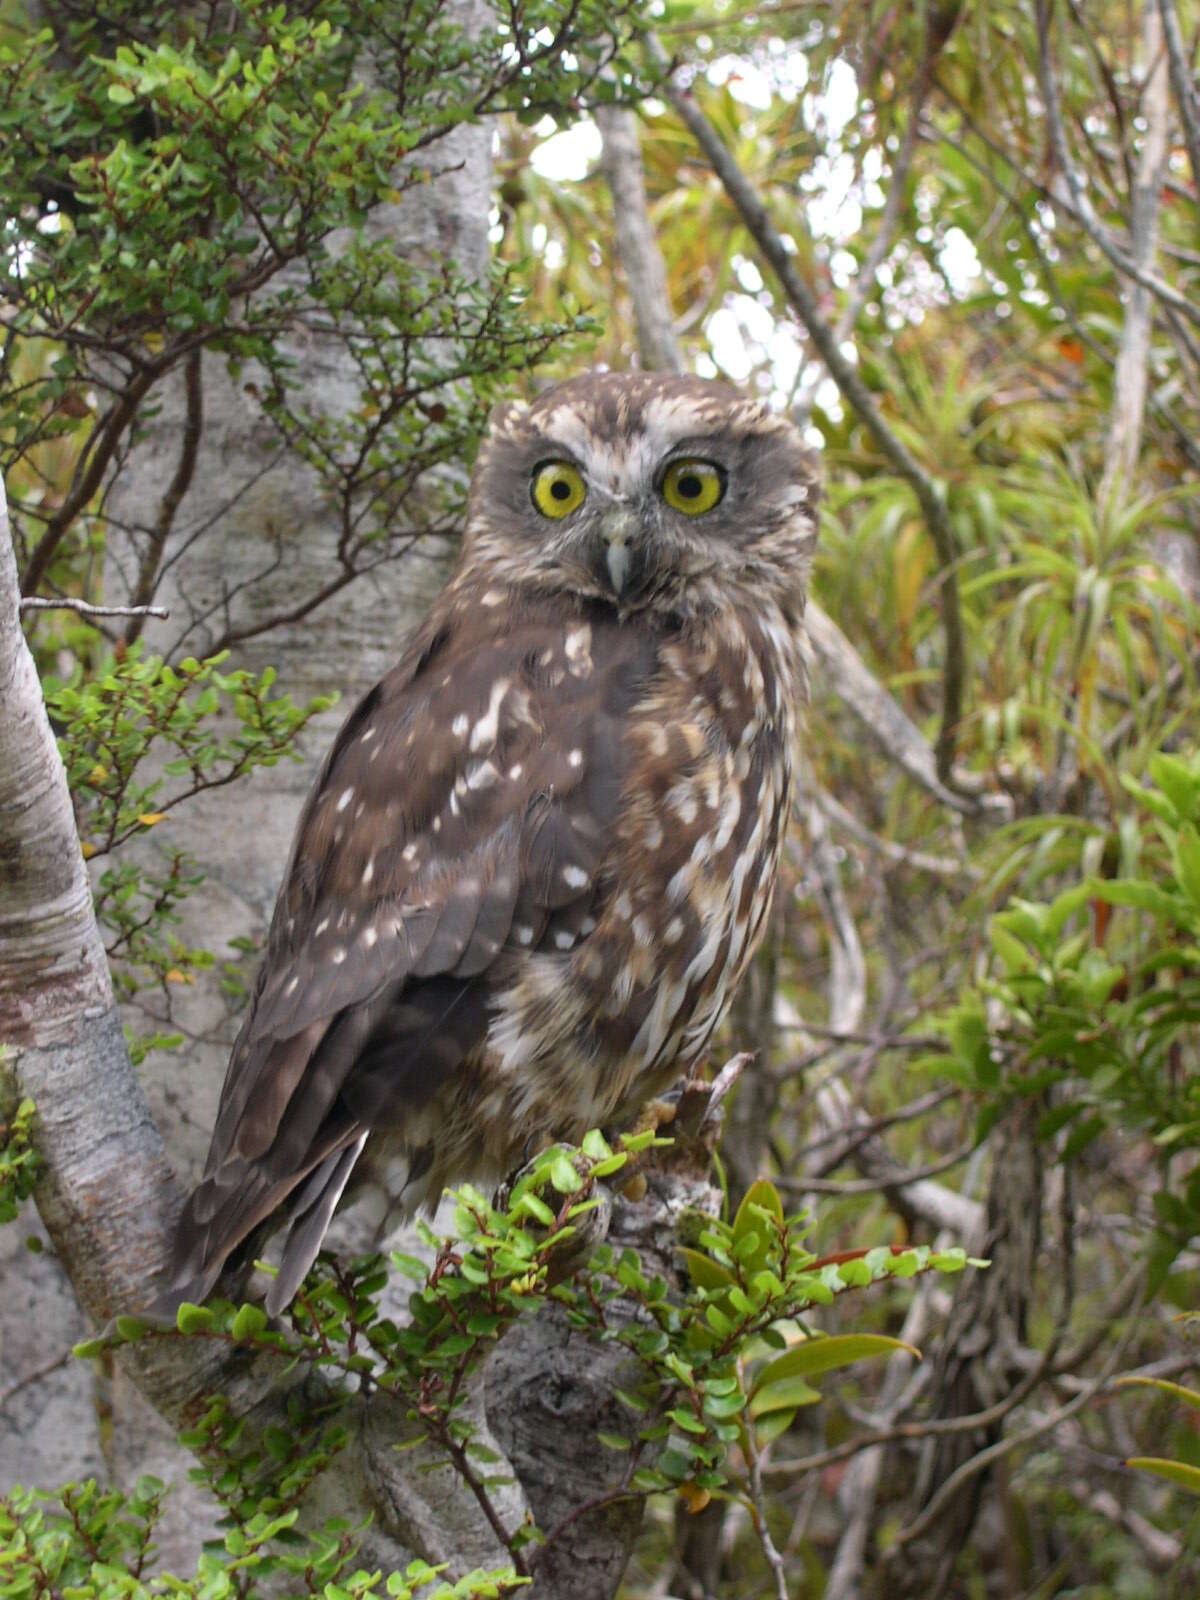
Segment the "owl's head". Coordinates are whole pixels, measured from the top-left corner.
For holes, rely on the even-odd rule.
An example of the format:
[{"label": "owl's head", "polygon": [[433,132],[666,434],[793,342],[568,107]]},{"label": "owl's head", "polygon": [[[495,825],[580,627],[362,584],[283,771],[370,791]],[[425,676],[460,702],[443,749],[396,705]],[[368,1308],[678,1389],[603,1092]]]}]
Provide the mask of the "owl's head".
[{"label": "owl's head", "polygon": [[610,603],[624,612],[657,605],[692,613],[743,587],[750,598],[799,605],[815,540],[817,487],[814,459],[793,424],[725,385],[696,378],[644,374],[589,374],[558,384],[530,404],[514,403],[497,412],[475,467],[469,503],[463,562],[495,581]]}]

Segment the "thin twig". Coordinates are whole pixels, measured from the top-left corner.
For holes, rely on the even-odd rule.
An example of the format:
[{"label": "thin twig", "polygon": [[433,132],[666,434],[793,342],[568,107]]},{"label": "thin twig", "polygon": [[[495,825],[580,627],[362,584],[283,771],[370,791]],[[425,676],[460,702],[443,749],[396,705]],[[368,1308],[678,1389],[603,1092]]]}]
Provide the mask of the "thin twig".
[{"label": "thin twig", "polygon": [[34,597],[21,597],[18,608],[22,611],[37,611],[70,610],[87,617],[120,617],[149,616],[161,619],[170,618],[169,609],[152,605],[134,606],[114,606],[94,605],[79,599],[66,597],[53,599]]},{"label": "thin twig", "polygon": [[[888,191],[873,240],[856,275],[846,302],[834,328],[833,337],[839,346],[853,336],[861,312],[876,287],[876,274],[890,253],[895,228],[902,209],[913,159],[918,144],[925,103],[933,80],[935,63],[947,36],[930,27],[927,31],[927,43],[914,84],[905,133],[888,180]],[[793,419],[799,422],[807,421],[819,384],[818,378],[812,378],[805,384],[792,409]]]},{"label": "thin twig", "polygon": [[752,1423],[744,1431],[744,1447],[749,1468],[749,1484],[754,1516],[755,1529],[764,1555],[774,1577],[777,1600],[789,1600],[785,1563],[770,1534],[766,1515],[762,1479],[763,1462],[754,1440],[754,1427]]},{"label": "thin twig", "polygon": [[[1182,294],[1160,278],[1140,268],[1116,241],[1095,211],[1067,149],[1050,46],[1050,0],[1036,0],[1040,79],[1046,115],[1046,129],[1054,161],[1066,187],[1074,215],[1088,235],[1120,274],[1145,288],[1159,300],[1199,326],[1200,311]],[[1062,195],[1052,186],[1049,192],[1052,203],[1061,206]]]},{"label": "thin twig", "polygon": [[126,643],[132,644],[140,635],[145,615],[159,582],[163,554],[180,505],[193,480],[200,447],[203,423],[202,351],[198,346],[187,357],[184,368],[186,408],[179,460],[171,482],[163,497],[151,537],[140,564],[132,603],[135,609],[125,635]]},{"label": "thin twig", "polygon": [[982,872],[968,863],[930,855],[904,846],[875,834],[863,824],[845,807],[826,791],[817,790],[816,801],[829,820],[871,851],[896,865],[902,865],[937,876],[978,881],[983,877]]},{"label": "thin twig", "polygon": [[69,1347],[58,1356],[27,1373],[0,1393],[0,1415],[8,1403],[25,1389],[37,1383],[63,1367],[72,1359],[73,1349]]},{"label": "thin twig", "polygon": [[1172,0],[1158,0],[1171,79],[1192,171],[1192,181],[1195,189],[1200,193],[1200,111],[1193,73],[1186,56],[1177,13]]},{"label": "thin twig", "polygon": [[[920,1169],[910,1170],[897,1163],[894,1172],[881,1171],[877,1176],[858,1180],[839,1181],[806,1175],[801,1179],[778,1178],[776,1182],[783,1190],[802,1194],[810,1192],[834,1195],[870,1194],[893,1189],[900,1189],[910,1184],[939,1175],[966,1160],[975,1148],[977,1142],[973,1138],[951,1154]],[[846,1157],[839,1156],[836,1165],[842,1165]]]}]

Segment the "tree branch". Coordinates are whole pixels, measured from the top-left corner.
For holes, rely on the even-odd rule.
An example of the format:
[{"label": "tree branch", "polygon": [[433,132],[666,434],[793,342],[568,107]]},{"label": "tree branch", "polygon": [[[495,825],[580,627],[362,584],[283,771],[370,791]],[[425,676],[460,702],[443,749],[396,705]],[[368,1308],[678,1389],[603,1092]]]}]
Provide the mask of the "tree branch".
[{"label": "tree branch", "polygon": [[1158,0],[1172,86],[1181,121],[1192,173],[1193,190],[1200,197],[1200,98],[1197,94],[1194,74],[1187,59],[1177,14],[1173,0]]},{"label": "tree branch", "polygon": [[621,105],[596,106],[594,116],[603,138],[603,170],[611,192],[618,253],[633,307],[641,363],[646,369],[680,373],[684,366],[674,330],[665,265],[649,215],[641,156],[638,119],[633,111]]},{"label": "tree branch", "polygon": [[164,620],[170,617],[169,609],[149,605],[131,606],[115,606],[95,605],[73,597],[50,598],[30,597],[20,597],[19,606],[20,612],[39,611],[69,610],[86,617],[139,617],[150,616]]},{"label": "tree branch", "polygon": [[671,65],[653,33],[645,39],[652,63],[661,75],[661,88],[698,143],[750,233],[774,271],[788,299],[845,399],[856,411],[879,450],[910,487],[918,503],[937,553],[940,569],[938,581],[945,641],[941,722],[935,748],[937,779],[948,788],[953,788],[952,770],[962,709],[966,660],[957,571],[958,549],[942,489],[929,475],[885,421],[856,367],[847,359],[769,216],[765,202],[744,175],[723,140],[691,93],[674,83]]},{"label": "tree branch", "polygon": [[186,359],[184,370],[185,402],[186,406],[179,461],[173,479],[164,495],[151,537],[140,564],[134,593],[132,597],[133,618],[125,633],[126,643],[132,643],[140,636],[149,605],[157,587],[163,555],[179,506],[193,479],[200,446],[203,422],[202,349],[196,346]]},{"label": "tree branch", "polygon": [[[1131,201],[1130,224],[1132,262],[1141,273],[1150,274],[1155,260],[1163,181],[1167,170],[1169,109],[1167,64],[1162,47],[1162,27],[1157,0],[1146,0],[1143,22],[1143,54],[1148,74],[1142,106],[1146,125]],[[1152,328],[1152,296],[1141,283],[1135,283],[1129,293],[1113,383],[1113,402],[1098,503],[1105,504],[1116,490],[1123,499],[1129,496],[1141,439]]]}]

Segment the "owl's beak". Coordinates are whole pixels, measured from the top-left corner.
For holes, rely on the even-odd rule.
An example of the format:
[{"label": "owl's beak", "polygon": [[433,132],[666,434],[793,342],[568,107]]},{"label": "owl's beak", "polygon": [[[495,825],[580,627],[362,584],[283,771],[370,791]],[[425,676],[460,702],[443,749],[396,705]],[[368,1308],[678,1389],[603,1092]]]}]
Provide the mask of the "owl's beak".
[{"label": "owl's beak", "polygon": [[601,525],[604,566],[615,596],[621,596],[629,585],[636,569],[642,564],[634,544],[641,530],[639,520],[635,514],[625,509],[614,509],[606,514]]}]

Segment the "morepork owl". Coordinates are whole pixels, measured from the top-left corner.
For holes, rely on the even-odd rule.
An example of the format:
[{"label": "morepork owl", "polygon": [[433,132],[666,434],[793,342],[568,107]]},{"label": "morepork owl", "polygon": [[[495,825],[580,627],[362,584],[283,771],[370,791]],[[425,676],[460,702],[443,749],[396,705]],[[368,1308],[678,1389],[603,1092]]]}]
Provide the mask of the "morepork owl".
[{"label": "morepork owl", "polygon": [[294,1297],[347,1185],[380,1184],[396,1216],[435,1204],[447,1182],[497,1183],[545,1143],[624,1123],[702,1057],[764,930],[787,823],[798,710],[803,696],[802,617],[818,497],[811,458],[792,424],[724,386],[684,377],[586,375],[498,414],[475,467],[462,553],[453,576],[397,665],[354,709],[328,755],[301,817],[249,1013],[232,1052],[204,1177],[181,1217],[167,1303],[206,1298],[230,1254],[276,1212],[290,1231],[266,1306],[275,1313]]}]

